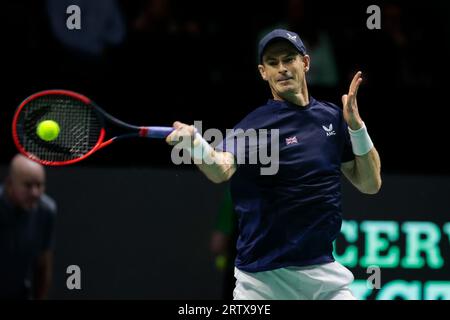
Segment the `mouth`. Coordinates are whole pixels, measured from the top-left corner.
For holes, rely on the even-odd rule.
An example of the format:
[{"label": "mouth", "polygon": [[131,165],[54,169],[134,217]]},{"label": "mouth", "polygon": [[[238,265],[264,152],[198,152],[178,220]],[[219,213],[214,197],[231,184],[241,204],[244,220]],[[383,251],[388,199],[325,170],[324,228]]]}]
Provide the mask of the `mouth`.
[{"label": "mouth", "polygon": [[291,77],[282,77],[281,79],[280,77],[277,81],[277,82],[281,82],[288,81],[294,79]]}]

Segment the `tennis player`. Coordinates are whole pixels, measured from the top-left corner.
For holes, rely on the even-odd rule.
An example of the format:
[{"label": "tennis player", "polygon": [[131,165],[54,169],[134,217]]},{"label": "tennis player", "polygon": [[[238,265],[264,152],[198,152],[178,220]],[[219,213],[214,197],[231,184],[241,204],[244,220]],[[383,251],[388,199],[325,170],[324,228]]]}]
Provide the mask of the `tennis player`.
[{"label": "tennis player", "polygon": [[261,175],[254,165],[237,163],[236,149],[230,142],[238,136],[228,136],[220,147],[213,149],[193,127],[179,122],[174,123],[175,131],[167,137],[167,143],[180,147],[180,141],[190,141],[194,143],[182,146],[191,153],[192,157],[204,160],[198,167],[211,180],[216,183],[231,180],[231,192],[235,210],[239,218],[239,234],[235,264],[236,285],[234,291],[234,299],[317,299],[321,300],[336,299],[346,300],[355,299],[349,287],[354,278],[351,272],[333,259],[332,244],[340,231],[342,221],[341,202],[341,172],[359,190],[366,194],[376,194],[381,188],[380,158],[369,136],[368,131],[358,112],[357,93],[362,80],[361,72],[357,72],[350,85],[348,94],[342,96],[343,109],[331,103],[317,100],[309,94],[305,75],[310,67],[310,58],[299,35],[291,31],[276,29],[266,35],[259,43],[259,71],[262,79],[268,82],[273,98],[246,116],[235,128],[245,130],[266,128],[279,130],[279,171],[274,175]]}]

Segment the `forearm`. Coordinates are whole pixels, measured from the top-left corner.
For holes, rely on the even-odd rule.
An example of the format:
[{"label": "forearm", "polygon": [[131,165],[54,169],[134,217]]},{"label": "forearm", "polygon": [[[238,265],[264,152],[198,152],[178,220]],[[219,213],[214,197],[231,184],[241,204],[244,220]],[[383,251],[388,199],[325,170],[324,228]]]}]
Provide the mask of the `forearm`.
[{"label": "forearm", "polygon": [[215,183],[220,183],[229,180],[236,170],[236,167],[233,154],[226,152],[217,151],[198,133],[194,127],[176,121],[174,125],[175,130],[165,139],[169,144],[174,145],[174,148],[183,149],[189,153],[193,161],[206,176],[209,179]]},{"label": "forearm", "polygon": [[379,155],[374,146],[366,155],[355,156],[354,174],[356,185],[361,192],[369,194],[375,194],[380,190],[382,182],[381,179],[381,164]]},{"label": "forearm", "polygon": [[212,151],[210,156],[212,161],[208,161],[212,164],[202,163],[197,165],[199,169],[203,172],[208,179],[215,183],[221,183],[229,180],[236,170],[236,166],[234,161],[234,157],[231,153],[215,151]]}]

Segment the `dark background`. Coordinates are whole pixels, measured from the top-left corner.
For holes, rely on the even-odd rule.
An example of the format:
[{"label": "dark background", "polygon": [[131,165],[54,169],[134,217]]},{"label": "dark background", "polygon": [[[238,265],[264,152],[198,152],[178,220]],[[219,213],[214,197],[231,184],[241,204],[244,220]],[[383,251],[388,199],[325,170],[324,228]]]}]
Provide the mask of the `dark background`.
[{"label": "dark background", "polygon": [[[155,0],[123,1],[75,1],[67,1],[67,5],[79,3],[82,8],[82,30],[66,31],[66,36],[78,32],[82,40],[92,34],[99,34],[90,44],[69,46],[57,32],[51,21],[57,21],[64,29],[67,16],[62,0],[61,10],[48,10],[52,1],[5,1],[0,22],[3,34],[1,68],[3,81],[0,151],[0,161],[6,164],[15,150],[11,137],[11,120],[16,107],[29,95],[42,89],[63,88],[77,91],[89,97],[113,115],[129,123],[144,125],[171,125],[176,119],[190,124],[195,120],[203,120],[203,128],[230,128],[249,112],[266,101],[271,96],[268,87],[259,77],[256,66],[256,51],[258,39],[269,29],[279,26],[298,32],[305,42],[313,62],[318,61],[324,52],[334,60],[333,73],[322,63],[311,68],[310,76],[314,70],[336,75],[332,82],[310,81],[310,92],[314,97],[341,105],[341,95],[346,93],[353,74],[358,70],[363,70],[364,81],[358,93],[360,112],[381,155],[385,172],[402,173],[450,173],[444,155],[448,133],[444,115],[447,103],[450,32],[449,5],[444,1],[367,1],[349,2],[296,0],[244,2],[240,1],[185,1]],[[83,165],[145,166],[150,165],[172,167],[167,146],[160,141],[136,141],[116,145],[95,155]],[[104,39],[111,33],[108,24],[89,24],[90,3],[104,3],[99,12],[107,12],[111,4],[116,4],[123,35],[111,43]],[[381,9],[381,30],[370,30],[366,28],[367,6],[377,4]],[[326,39],[327,50],[323,50],[323,35]],[[102,13],[93,13],[98,22]],[[100,48],[93,53],[93,43]]]},{"label": "dark background", "polygon": [[[54,276],[50,299],[152,299],[159,300],[222,299],[223,273],[216,269],[214,259],[209,247],[210,238],[226,185],[213,185],[199,173],[185,168],[165,169],[141,168],[86,168],[48,168],[48,193],[57,199],[59,212],[56,222]],[[401,260],[406,254],[406,239],[401,227],[405,221],[431,222],[440,228],[441,236],[439,247],[444,263],[440,269],[431,269],[427,263],[421,269],[406,269],[401,267],[381,268],[381,287],[395,280],[420,281],[422,291],[427,281],[442,281],[450,285],[450,240],[441,227],[449,221],[450,202],[448,196],[450,181],[447,176],[383,174],[384,187],[376,196],[363,195],[347,182],[343,184],[343,207],[344,219],[355,221],[360,225],[364,221],[398,221],[399,240],[390,242],[389,249],[394,245],[399,247]],[[68,290],[66,284],[68,278],[67,267],[77,265],[81,270],[81,290]],[[354,244],[359,248],[358,263],[365,252],[365,234],[358,228],[358,239]],[[350,268],[356,279],[365,281],[369,275],[359,264]],[[336,241],[337,253],[342,254],[347,243],[340,235]],[[375,289],[369,298],[374,300],[381,291]],[[0,166],[0,176],[4,176],[6,168]],[[382,250],[380,256],[387,254],[387,250]],[[420,291],[420,299],[425,292]]]},{"label": "dark background", "polygon": [[[136,1],[104,1],[105,10],[115,3],[120,13],[123,35],[113,43],[104,43],[100,35],[94,42],[102,49],[94,52],[88,45],[70,46],[56,33],[51,21],[65,21],[66,11],[48,11],[50,1],[5,1],[1,12],[2,52],[1,66],[3,83],[0,119],[0,163],[4,168],[16,151],[11,138],[11,122],[16,107],[29,95],[39,90],[61,88],[77,91],[89,97],[111,114],[129,123],[141,125],[170,125],[176,119],[190,124],[195,120],[203,120],[203,128],[232,128],[243,116],[270,98],[270,91],[257,72],[256,51],[258,40],[269,29],[279,26],[299,32],[313,60],[331,56],[335,62],[331,66],[320,63],[311,68],[310,78],[317,69],[335,79],[310,81],[309,90],[315,98],[341,104],[341,95],[346,93],[352,77],[357,70],[363,70],[364,81],[358,93],[360,112],[381,157],[384,182],[382,193],[371,199],[345,188],[345,214],[354,219],[417,220],[446,221],[449,206],[446,197],[447,183],[435,183],[434,178],[448,180],[450,171],[445,153],[448,145],[446,121],[450,43],[450,5],[444,1],[411,2],[407,1],[256,1],[192,1],[140,0]],[[197,299],[220,298],[221,279],[207,247],[224,187],[210,184],[192,167],[172,165],[169,148],[163,141],[138,140],[114,144],[71,168],[49,168],[48,191],[59,204],[53,298],[118,298]],[[65,289],[66,267],[71,264],[80,265],[83,273],[83,290],[76,292]],[[366,7],[375,3],[381,7],[381,30],[368,30]],[[82,37],[99,31],[95,24],[84,23],[83,16],[89,17],[89,1],[72,0],[67,5],[80,3],[82,14]],[[107,24],[103,36],[110,34]],[[437,278],[449,277],[440,272]]]}]

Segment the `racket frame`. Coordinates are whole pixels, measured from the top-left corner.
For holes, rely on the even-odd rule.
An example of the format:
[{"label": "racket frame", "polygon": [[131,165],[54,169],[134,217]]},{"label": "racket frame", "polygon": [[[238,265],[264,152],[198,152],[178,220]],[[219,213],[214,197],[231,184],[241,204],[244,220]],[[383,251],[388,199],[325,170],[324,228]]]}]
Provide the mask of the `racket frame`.
[{"label": "racket frame", "polygon": [[[63,166],[73,164],[81,161],[87,158],[95,152],[109,145],[117,140],[136,137],[164,138],[174,129],[169,127],[141,127],[128,124],[110,115],[87,97],[78,93],[69,90],[57,89],[39,91],[25,99],[18,107],[13,118],[12,131],[13,140],[20,153],[32,160],[47,166]],[[34,99],[50,95],[64,95],[80,101],[88,107],[92,108],[97,113],[98,119],[101,125],[100,133],[98,139],[93,148],[81,157],[65,161],[50,161],[41,159],[26,151],[20,142],[17,132],[17,122],[23,108]],[[115,136],[105,141],[106,132],[105,127],[105,120],[114,125],[123,129],[130,131],[130,133]]]}]

